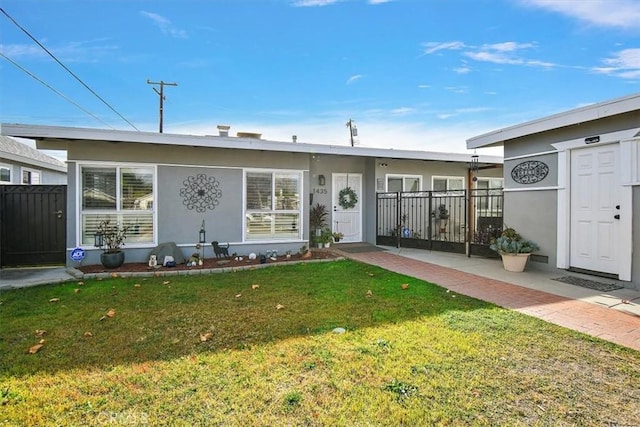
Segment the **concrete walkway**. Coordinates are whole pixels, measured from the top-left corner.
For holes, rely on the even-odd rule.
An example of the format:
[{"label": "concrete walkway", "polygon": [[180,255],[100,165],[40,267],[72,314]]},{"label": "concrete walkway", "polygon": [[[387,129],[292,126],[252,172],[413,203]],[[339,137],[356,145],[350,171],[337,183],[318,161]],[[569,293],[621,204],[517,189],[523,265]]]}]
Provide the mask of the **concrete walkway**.
[{"label": "concrete walkway", "polygon": [[337,250],[346,257],[434,283],[456,292],[524,313],[564,327],[572,329],[640,351],[640,291],[625,289],[603,292],[559,282],[552,279],[570,275],[586,278],[608,284],[615,281],[571,273],[564,270],[545,270],[530,261],[524,273],[505,272],[499,259],[490,259],[431,251],[400,248],[384,247],[384,251],[350,252]]}]

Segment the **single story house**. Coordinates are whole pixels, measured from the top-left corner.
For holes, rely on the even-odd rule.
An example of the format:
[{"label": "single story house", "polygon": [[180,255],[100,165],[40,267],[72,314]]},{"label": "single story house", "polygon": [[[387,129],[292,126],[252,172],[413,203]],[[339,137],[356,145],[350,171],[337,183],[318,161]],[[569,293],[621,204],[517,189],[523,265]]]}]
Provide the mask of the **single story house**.
[{"label": "single story house", "polygon": [[[147,262],[150,249],[163,242],[175,242],[187,256],[193,253],[203,231],[209,251],[204,256],[213,257],[210,241],[229,242],[229,252],[238,254],[294,251],[309,245],[309,210],[316,202],[329,207],[327,226],[344,234],[343,242],[376,242],[376,193],[387,191],[411,191],[466,188],[470,179],[471,155],[459,154],[271,141],[261,139],[259,134],[239,132],[237,137],[228,136],[229,126],[218,126],[220,134],[203,136],[34,125],[1,124],[0,134],[33,139],[40,149],[65,150],[67,154],[68,176],[66,246],[68,253],[79,246],[87,254],[83,264],[98,264],[100,250],[94,247],[94,238],[99,221],[110,219],[132,226],[124,246],[127,262]],[[478,156],[477,183],[502,182],[502,158],[496,156]],[[67,266],[76,265],[67,255]]]},{"label": "single story house", "polygon": [[640,93],[591,105],[487,133],[466,140],[469,149],[502,145],[504,149],[504,222],[540,244],[539,258],[547,261],[550,266],[594,274],[630,282],[628,286],[640,290],[640,185]]},{"label": "single story house", "polygon": [[39,151],[8,136],[0,136],[0,185],[37,185],[41,184],[52,185],[66,184],[67,180],[67,167],[65,163],[53,157],[47,155]]}]

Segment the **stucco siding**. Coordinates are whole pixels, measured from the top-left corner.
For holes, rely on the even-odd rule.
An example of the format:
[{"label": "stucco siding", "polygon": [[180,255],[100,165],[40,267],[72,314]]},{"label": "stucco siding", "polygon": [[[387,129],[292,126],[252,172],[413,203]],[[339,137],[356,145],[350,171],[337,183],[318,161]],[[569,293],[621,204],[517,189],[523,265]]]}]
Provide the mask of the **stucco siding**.
[{"label": "stucco siding", "polygon": [[548,257],[548,266],[555,266],[557,255],[556,249],[557,237],[557,190],[540,190],[538,191],[504,191],[504,226],[513,228],[525,238],[532,240],[539,244],[541,249],[535,254]]},{"label": "stucco siding", "polygon": [[504,159],[520,156],[556,150],[551,144],[574,139],[600,135],[625,129],[630,129],[637,128],[640,121],[640,111],[633,111],[627,113],[602,119],[600,120],[582,123],[553,130],[534,134],[510,140],[504,146]]},{"label": "stucco siding", "polygon": [[152,145],[144,145],[132,143],[116,143],[91,141],[71,144],[68,154],[69,159],[93,161],[108,161],[134,163],[167,164],[176,165],[241,167],[254,168],[309,169],[309,155],[303,153],[254,151],[201,147],[187,147]]},{"label": "stucco siding", "polygon": [[[517,159],[505,160],[504,167],[504,188],[517,188],[530,189],[533,187],[556,187],[558,184],[558,157],[556,152],[548,154]],[[545,177],[539,181],[533,184],[527,184],[515,181],[513,177],[513,173],[514,169],[528,162],[540,162],[547,167],[547,173]]]},{"label": "stucco siding", "polygon": [[[157,206],[158,234],[158,242],[165,242],[169,241],[178,242],[189,241],[189,235],[194,245],[198,242],[200,228],[203,220],[205,224],[207,244],[214,240],[222,242],[241,242],[243,238],[242,195],[243,171],[239,169],[229,169],[182,167],[160,166],[158,170]],[[218,182],[221,193],[218,205],[203,212],[199,212],[195,209],[189,209],[189,196],[180,196],[181,191],[190,177],[195,177],[200,174],[204,174],[208,179],[214,179]]]}]

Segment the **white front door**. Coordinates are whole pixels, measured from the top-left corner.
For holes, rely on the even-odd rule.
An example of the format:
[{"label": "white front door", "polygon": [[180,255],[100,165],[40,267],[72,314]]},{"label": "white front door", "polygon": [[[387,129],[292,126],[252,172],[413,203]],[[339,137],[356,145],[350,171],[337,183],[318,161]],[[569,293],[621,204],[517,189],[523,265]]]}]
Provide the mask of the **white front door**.
[{"label": "white front door", "polygon": [[[362,202],[362,174],[352,174],[334,173],[332,176],[333,189],[332,200],[333,209],[332,216],[332,230],[335,232],[342,232],[344,236],[341,242],[362,242],[362,214],[361,210]],[[340,192],[349,188],[355,193],[357,201],[353,207],[345,207],[340,205]],[[344,201],[349,202],[350,199],[345,194]]]},{"label": "white front door", "polygon": [[618,144],[571,150],[570,221],[570,266],[598,272],[618,274],[617,246],[616,242],[619,231],[619,220],[614,217],[620,214],[619,185],[618,164]]}]

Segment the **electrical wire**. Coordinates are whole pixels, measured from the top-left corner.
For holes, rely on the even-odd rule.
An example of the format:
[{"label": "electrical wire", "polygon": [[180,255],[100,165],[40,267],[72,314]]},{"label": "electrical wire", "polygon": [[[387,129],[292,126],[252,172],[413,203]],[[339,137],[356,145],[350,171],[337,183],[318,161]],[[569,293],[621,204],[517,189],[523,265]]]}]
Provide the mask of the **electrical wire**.
[{"label": "electrical wire", "polygon": [[114,128],[104,121],[83,107],[73,100],[57,90],[26,69],[11,59],[1,52],[0,51],[0,56],[1,56],[22,71],[52,91],[56,94],[72,104],[87,114],[104,124],[109,128],[114,129]]},{"label": "electrical wire", "polygon": [[140,130],[128,120],[92,89],[85,83],[55,56],[43,45],[25,29],[0,6],[0,11],[11,21],[40,47],[52,58],[80,83],[104,104],[127,123],[137,131]]}]

